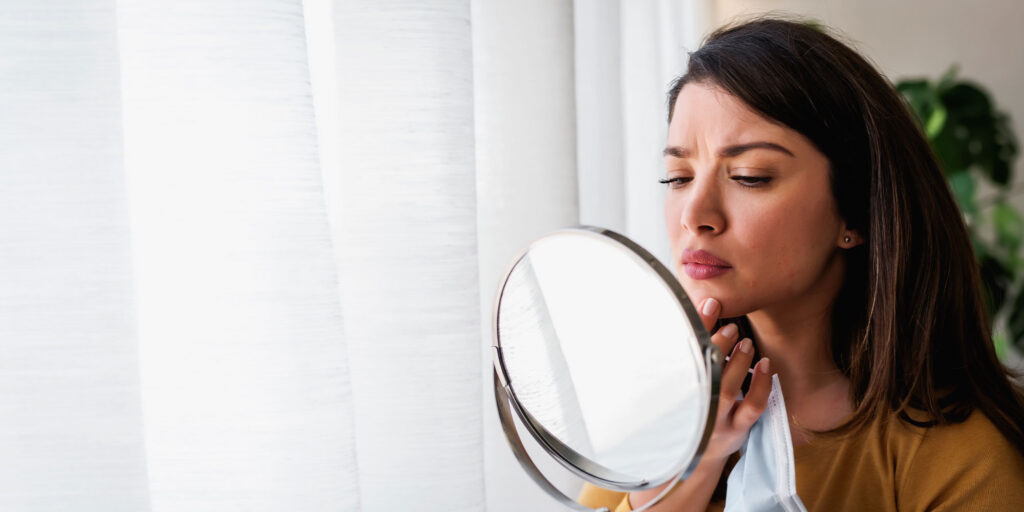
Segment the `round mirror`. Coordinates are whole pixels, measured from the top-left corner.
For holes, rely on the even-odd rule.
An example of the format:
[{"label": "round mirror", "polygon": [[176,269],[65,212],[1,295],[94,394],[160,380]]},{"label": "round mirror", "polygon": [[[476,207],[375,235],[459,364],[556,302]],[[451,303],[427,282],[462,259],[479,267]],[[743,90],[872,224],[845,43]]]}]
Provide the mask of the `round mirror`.
[{"label": "round mirror", "polygon": [[512,409],[524,427],[553,459],[584,480],[609,490],[626,491],[649,489],[683,476],[696,463],[713,426],[721,358],[676,278],[647,251],[621,235],[601,228],[582,227],[554,232],[531,243],[515,261],[499,288],[494,317],[494,356],[495,390],[501,422],[517,457],[536,482],[557,499],[578,509],[584,508],[550,485],[524,451],[513,424]]}]

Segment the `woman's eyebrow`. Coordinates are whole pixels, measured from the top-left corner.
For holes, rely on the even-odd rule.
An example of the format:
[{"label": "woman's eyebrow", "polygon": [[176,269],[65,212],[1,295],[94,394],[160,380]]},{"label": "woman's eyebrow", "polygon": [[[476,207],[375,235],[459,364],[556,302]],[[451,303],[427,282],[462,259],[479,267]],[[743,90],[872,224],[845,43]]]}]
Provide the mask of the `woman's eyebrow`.
[{"label": "woman's eyebrow", "polygon": [[790,150],[778,144],[765,141],[759,141],[750,143],[728,146],[719,150],[719,156],[724,157],[734,157],[749,150],[756,149],[766,149],[781,152],[791,157],[795,156]]},{"label": "woman's eyebrow", "polygon": [[684,147],[678,146],[667,146],[663,152],[663,156],[671,156],[677,158],[688,158],[690,155],[690,151]]},{"label": "woman's eyebrow", "polygon": [[[766,149],[780,152],[794,158],[794,154],[786,148],[778,144],[765,141],[757,141],[755,142],[726,146],[719,151],[719,156],[724,158],[737,156],[747,151],[754,149]],[[688,148],[678,146],[667,146],[663,152],[663,156],[670,156],[678,158],[688,158],[691,154]]]}]

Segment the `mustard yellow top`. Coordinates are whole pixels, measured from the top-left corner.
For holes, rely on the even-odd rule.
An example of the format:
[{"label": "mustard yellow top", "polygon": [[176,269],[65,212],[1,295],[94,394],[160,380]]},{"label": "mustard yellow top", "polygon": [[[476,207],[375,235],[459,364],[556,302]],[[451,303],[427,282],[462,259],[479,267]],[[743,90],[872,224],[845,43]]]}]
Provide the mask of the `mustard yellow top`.
[{"label": "mustard yellow top", "polygon": [[[1024,511],[1024,456],[999,432],[982,412],[976,410],[964,423],[926,428],[912,426],[898,420],[895,415],[874,422],[859,432],[847,437],[823,436],[794,449],[798,495],[809,511],[896,511],[907,512],[930,511]],[[604,506],[616,512],[631,511],[626,494],[608,491],[587,485],[580,496],[580,502],[592,507]],[[713,502],[707,510],[722,510],[724,502]]]}]

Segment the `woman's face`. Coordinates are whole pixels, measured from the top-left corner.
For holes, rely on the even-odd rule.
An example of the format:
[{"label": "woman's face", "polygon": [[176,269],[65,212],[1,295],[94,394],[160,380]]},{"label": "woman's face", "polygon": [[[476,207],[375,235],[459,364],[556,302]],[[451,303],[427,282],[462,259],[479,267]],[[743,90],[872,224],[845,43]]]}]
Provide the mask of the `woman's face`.
[{"label": "woman's face", "polygon": [[843,261],[839,250],[847,233],[831,192],[828,160],[802,134],[763,118],[733,96],[713,86],[691,82],[683,87],[675,103],[665,154],[668,185],[665,213],[676,275],[696,305],[711,296],[721,301],[723,318],[764,310],[785,312],[830,306],[837,293],[843,277]]}]

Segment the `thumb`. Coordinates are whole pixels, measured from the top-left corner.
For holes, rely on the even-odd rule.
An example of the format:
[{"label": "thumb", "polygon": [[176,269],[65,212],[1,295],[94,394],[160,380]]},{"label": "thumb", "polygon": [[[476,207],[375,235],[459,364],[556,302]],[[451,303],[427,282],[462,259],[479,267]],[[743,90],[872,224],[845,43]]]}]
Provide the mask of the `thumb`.
[{"label": "thumb", "polygon": [[708,332],[710,334],[722,311],[721,305],[718,300],[709,297],[703,301],[698,309],[698,313],[703,323],[704,327]]}]

